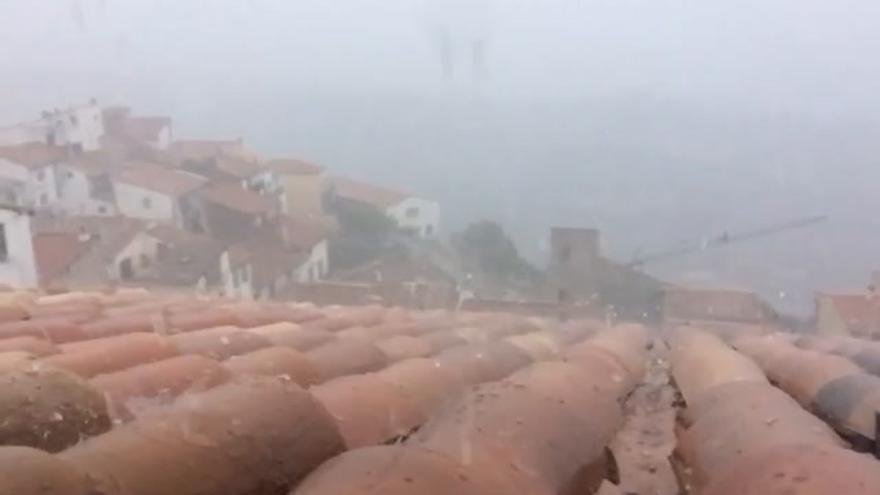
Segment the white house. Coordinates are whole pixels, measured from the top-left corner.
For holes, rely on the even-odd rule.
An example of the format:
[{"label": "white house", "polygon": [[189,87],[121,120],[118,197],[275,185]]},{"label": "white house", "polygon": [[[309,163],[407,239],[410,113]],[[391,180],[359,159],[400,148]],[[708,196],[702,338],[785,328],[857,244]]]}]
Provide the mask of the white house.
[{"label": "white house", "polygon": [[114,176],[114,191],[118,210],[121,215],[134,218],[167,222],[182,227],[188,224],[193,215],[198,215],[197,209],[190,200],[190,194],[207,184],[207,179],[198,175],[153,164],[141,164],[121,171]]},{"label": "white house", "polygon": [[40,118],[36,120],[0,129],[0,145],[19,145],[29,143],[41,143],[51,146],[68,146],[77,151],[88,151],[100,149],[101,138],[104,134],[104,127],[102,111],[95,99],[84,105],[74,106],[64,109],[55,109],[42,112]]},{"label": "white house", "polygon": [[418,237],[429,238],[436,236],[440,218],[440,208],[437,202],[411,196],[398,203],[386,209],[386,214],[393,219],[402,230],[415,233]]},{"label": "white house", "polygon": [[297,217],[284,215],[279,220],[281,240],[286,249],[303,254],[303,259],[293,278],[296,282],[303,283],[313,282],[325,278],[329,271],[328,238],[328,227],[323,220],[317,220],[307,217]]},{"label": "white house", "polygon": [[345,178],[336,177],[331,180],[331,194],[337,200],[376,208],[394,221],[401,230],[422,238],[431,238],[437,235],[440,219],[439,203],[418,197],[407,192]]},{"label": "white house", "polygon": [[109,158],[100,153],[94,153],[90,152],[75,156],[64,162],[60,163],[56,166],[56,176],[59,204],[61,209],[70,215],[103,216],[112,216],[117,214],[116,202],[111,179],[111,172],[114,168]]},{"label": "white house", "polygon": [[58,189],[56,181],[56,165],[64,162],[68,156],[68,150],[61,147],[48,146],[40,143],[30,143],[20,145],[0,147],[0,176],[3,180],[0,203],[32,207],[47,208],[57,203],[58,199]]},{"label": "white house", "polygon": [[0,206],[0,283],[16,287],[36,287],[38,283],[38,272],[33,248],[30,218],[31,212],[22,208],[7,206]]}]

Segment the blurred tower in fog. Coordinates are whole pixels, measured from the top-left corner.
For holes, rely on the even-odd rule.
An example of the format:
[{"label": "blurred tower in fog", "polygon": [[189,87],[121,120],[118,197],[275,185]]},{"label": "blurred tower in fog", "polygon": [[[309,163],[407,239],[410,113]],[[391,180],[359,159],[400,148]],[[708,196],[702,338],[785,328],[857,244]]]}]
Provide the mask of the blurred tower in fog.
[{"label": "blurred tower in fog", "polygon": [[486,74],[486,55],[489,37],[489,0],[426,0],[426,9],[431,38],[446,78],[453,78],[458,72],[469,72],[473,79],[483,78]]},{"label": "blurred tower in fog", "polygon": [[548,273],[552,287],[556,292],[553,296],[560,304],[572,304],[591,300],[596,297],[598,288],[599,252],[599,231],[594,229],[553,227],[551,231],[551,252]]}]

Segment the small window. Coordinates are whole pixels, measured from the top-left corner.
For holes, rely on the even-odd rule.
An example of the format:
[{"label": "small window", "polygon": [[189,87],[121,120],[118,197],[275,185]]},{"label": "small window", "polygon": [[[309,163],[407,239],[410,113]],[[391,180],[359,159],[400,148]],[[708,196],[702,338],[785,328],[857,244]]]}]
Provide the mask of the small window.
[{"label": "small window", "polygon": [[408,207],[406,210],[406,216],[409,218],[414,218],[418,217],[420,212],[418,207]]},{"label": "small window", "polygon": [[74,175],[72,171],[67,171],[66,173],[66,177],[72,179]]},{"label": "small window", "polygon": [[47,194],[46,193],[42,193],[40,196],[40,205],[43,206],[47,206],[49,203],[49,199]]},{"label": "small window", "polygon": [[150,258],[147,255],[143,254],[139,256],[139,261],[141,268],[147,268],[150,266],[151,262]]},{"label": "small window", "polygon": [[0,224],[0,262],[4,262],[8,260],[8,248],[6,236],[6,230],[4,224]]},{"label": "small window", "polygon": [[45,179],[45,171],[41,170],[37,172],[37,179],[39,182],[43,182]]},{"label": "small window", "polygon": [[98,206],[97,210],[99,214],[103,214],[102,215],[107,213],[107,207],[103,206]]},{"label": "small window", "polygon": [[70,117],[70,121],[73,126],[75,126],[78,124],[78,120],[76,116],[75,115],[71,115]]},{"label": "small window", "polygon": [[431,225],[429,225],[425,227],[424,231],[424,235],[427,237],[429,237],[433,235],[433,226]]},{"label": "small window", "polygon": [[148,210],[152,208],[152,198],[148,197],[144,197],[143,199],[142,197],[142,206],[143,208]]}]

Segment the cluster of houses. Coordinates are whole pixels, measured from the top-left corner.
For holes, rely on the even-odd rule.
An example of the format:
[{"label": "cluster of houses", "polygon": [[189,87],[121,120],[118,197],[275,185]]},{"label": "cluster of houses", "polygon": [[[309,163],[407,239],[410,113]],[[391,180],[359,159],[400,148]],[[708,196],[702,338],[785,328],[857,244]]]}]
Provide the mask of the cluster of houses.
[{"label": "cluster of houses", "polygon": [[275,297],[294,284],[306,284],[324,279],[331,270],[327,247],[339,225],[327,207],[328,201],[347,201],[380,211],[395,223],[402,232],[427,239],[436,236],[440,216],[438,204],[402,191],[350,179],[330,176],[323,167],[293,158],[268,159],[248,148],[242,140],[184,140],[176,138],[170,117],[134,116],[128,107],[102,107],[94,100],[84,105],[42,113],[37,120],[0,129],[0,283],[12,286],[77,287],[118,283],[193,289],[212,294],[259,299]]}]

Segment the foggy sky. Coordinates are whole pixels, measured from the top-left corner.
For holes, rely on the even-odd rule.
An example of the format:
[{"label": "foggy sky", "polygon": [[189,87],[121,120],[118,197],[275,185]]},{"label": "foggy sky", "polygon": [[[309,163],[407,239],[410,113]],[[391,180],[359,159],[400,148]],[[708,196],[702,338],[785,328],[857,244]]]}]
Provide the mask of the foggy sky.
[{"label": "foggy sky", "polygon": [[[720,101],[803,111],[863,111],[870,114],[878,110],[877,84],[880,73],[880,3],[872,0],[740,0],[736,1],[638,0],[279,0],[214,0],[207,2],[164,0],[61,0],[50,2],[0,0],[0,56],[4,62],[0,96],[15,99],[0,112],[4,119],[28,115],[45,100],[59,103],[97,93],[104,98],[133,100],[150,109],[172,111],[178,104],[207,105],[194,99],[261,91],[313,88],[361,92],[375,90],[422,92],[448,91],[448,83],[440,76],[431,27],[441,23],[461,31],[484,33],[490,39],[491,75],[479,90],[491,97],[546,98],[612,94],[622,91],[644,91],[716,104]],[[213,93],[203,94],[204,85],[210,85]]]},{"label": "foggy sky", "polygon": [[[96,97],[106,103],[128,103],[142,113],[171,115],[178,137],[243,137],[261,152],[310,158],[341,172],[403,186],[440,200],[448,231],[483,216],[501,220],[514,234],[527,255],[538,261],[546,254],[546,229],[552,224],[601,227],[606,251],[618,259],[687,242],[815,214],[832,214],[830,224],[651,268],[652,272],[677,280],[757,288],[781,305],[807,309],[814,289],[860,289],[880,263],[880,224],[877,220],[880,143],[880,2],[873,0],[215,0],[204,2],[173,0],[0,0],[0,123],[33,118],[39,110]],[[485,40],[485,78],[468,71],[468,46],[474,39]],[[450,78],[443,74],[440,31],[454,39],[456,71]]]}]

